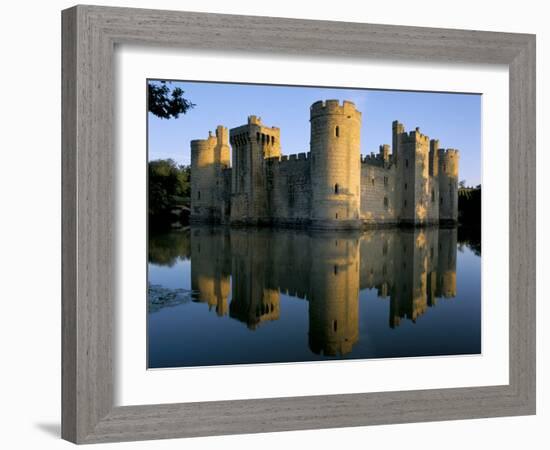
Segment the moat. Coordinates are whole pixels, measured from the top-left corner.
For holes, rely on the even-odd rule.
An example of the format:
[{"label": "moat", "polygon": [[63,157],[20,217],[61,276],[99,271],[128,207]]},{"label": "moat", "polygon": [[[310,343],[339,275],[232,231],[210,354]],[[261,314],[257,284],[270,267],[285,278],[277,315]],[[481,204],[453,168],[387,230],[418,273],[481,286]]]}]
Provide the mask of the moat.
[{"label": "moat", "polygon": [[183,230],[150,234],[148,273],[148,368],[154,368],[375,358],[477,354],[481,352],[481,248],[479,239],[456,228],[397,228],[351,232],[313,232],[288,230],[193,226]]}]

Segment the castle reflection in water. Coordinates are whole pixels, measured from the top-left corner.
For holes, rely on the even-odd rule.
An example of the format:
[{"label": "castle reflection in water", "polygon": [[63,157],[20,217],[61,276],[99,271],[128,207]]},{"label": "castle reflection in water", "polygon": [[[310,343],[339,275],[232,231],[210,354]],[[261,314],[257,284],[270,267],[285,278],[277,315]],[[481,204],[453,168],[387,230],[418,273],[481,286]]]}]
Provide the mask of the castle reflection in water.
[{"label": "castle reflection in water", "polygon": [[281,314],[280,295],[285,294],[308,302],[308,338],[310,350],[318,355],[334,356],[348,354],[358,341],[360,333],[359,292],[365,289],[375,289],[378,296],[389,301],[388,327],[397,328],[405,319],[414,322],[436,304],[437,299],[456,297],[457,228],[391,229],[337,234],[265,229],[256,230],[200,227],[193,227],[184,238],[183,253],[191,258],[191,286],[195,301],[206,303],[213,314],[238,321],[251,330],[255,330],[267,322],[279,320]]}]

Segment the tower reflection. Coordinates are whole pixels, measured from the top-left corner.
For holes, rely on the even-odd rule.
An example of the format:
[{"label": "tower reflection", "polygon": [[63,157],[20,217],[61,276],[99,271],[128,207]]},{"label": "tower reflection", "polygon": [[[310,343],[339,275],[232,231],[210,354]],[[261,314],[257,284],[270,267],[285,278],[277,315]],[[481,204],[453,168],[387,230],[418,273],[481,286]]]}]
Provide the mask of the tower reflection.
[{"label": "tower reflection", "polygon": [[456,296],[456,268],[457,228],[390,229],[343,233],[313,233],[305,231],[262,229],[258,230],[198,227],[191,229],[191,279],[196,301],[205,303],[220,316],[228,316],[254,330],[266,322],[278,320],[281,314],[281,295],[287,295],[308,301],[309,323],[308,342],[312,352],[329,356],[344,355],[350,352],[359,338],[359,294],[361,290],[375,289],[379,298],[389,299],[389,327],[396,328],[404,319],[414,322],[431,307],[435,306],[438,298],[450,298]]}]

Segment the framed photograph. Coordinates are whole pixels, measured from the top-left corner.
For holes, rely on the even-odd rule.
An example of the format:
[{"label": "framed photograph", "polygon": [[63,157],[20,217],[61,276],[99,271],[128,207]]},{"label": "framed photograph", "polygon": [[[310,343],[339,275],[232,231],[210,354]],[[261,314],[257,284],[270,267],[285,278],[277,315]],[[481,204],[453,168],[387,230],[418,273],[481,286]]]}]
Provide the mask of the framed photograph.
[{"label": "framed photograph", "polygon": [[534,35],[87,6],[76,6],[62,12],[63,160],[62,436],[76,444],[535,414],[535,39]]}]

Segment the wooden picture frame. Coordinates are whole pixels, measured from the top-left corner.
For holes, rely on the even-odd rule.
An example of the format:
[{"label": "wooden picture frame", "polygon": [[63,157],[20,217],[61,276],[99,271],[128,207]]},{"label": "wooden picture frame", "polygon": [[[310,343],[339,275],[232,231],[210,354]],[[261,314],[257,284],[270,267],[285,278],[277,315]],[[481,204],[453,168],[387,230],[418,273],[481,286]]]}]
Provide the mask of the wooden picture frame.
[{"label": "wooden picture frame", "polygon": [[[535,35],[258,17],[88,6],[76,6],[62,12],[62,176],[62,438],[77,443],[87,443],[278,431],[535,414]],[[295,55],[300,54],[327,57],[413,59],[421,61],[505,64],[509,69],[510,216],[509,341],[509,384],[496,386],[243,400],[114,407],[113,385],[114,237],[114,170],[113,55],[116,44],[147,44],[170,47]]]}]

